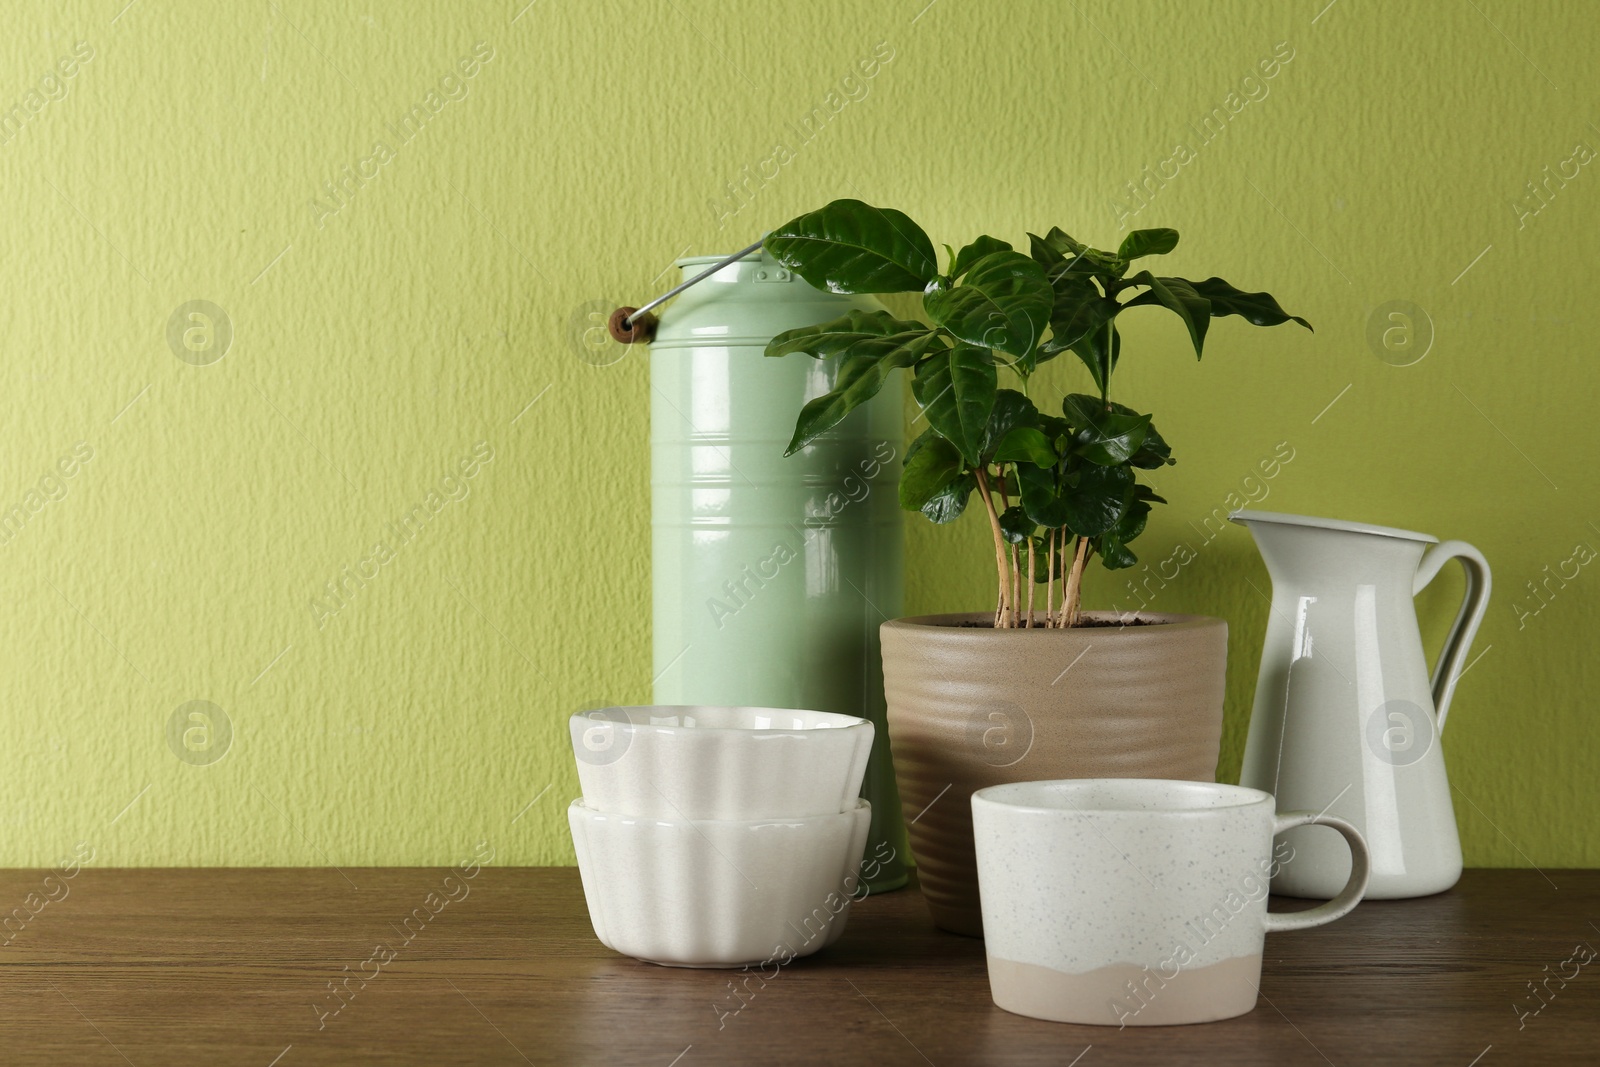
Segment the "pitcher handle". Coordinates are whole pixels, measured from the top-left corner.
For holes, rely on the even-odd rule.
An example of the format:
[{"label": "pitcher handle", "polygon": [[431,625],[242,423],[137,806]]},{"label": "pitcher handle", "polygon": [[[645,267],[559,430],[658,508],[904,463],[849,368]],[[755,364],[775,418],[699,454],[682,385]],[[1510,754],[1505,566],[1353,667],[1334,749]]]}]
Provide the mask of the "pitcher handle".
[{"label": "pitcher handle", "polygon": [[1466,656],[1485,615],[1492,586],[1490,567],[1481,552],[1465,541],[1451,540],[1436,545],[1424,557],[1415,576],[1413,595],[1420,593],[1436,576],[1448,560],[1460,558],[1467,579],[1463,601],[1432,673],[1431,685],[1438,729],[1442,731],[1457,682],[1466,664]]}]

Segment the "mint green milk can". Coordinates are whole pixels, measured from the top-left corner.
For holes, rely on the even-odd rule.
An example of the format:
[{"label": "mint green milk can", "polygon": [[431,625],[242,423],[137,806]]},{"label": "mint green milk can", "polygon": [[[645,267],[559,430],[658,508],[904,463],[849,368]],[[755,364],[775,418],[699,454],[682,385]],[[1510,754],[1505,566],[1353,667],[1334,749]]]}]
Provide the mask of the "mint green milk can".
[{"label": "mint green milk can", "polygon": [[[662,316],[650,349],[652,474],[654,703],[793,707],[857,715],[873,721],[877,734],[863,792],[872,805],[872,824],[861,879],[873,892],[899,888],[906,880],[904,832],[889,753],[878,635],[879,624],[902,609],[902,527],[896,492],[903,457],[902,398],[898,378],[824,437],[790,458],[783,455],[802,404],[830,389],[835,365],[801,356],[765,359],[764,346],[779,332],[834,319],[853,309],[878,310],[875,299],[821,292],[762,253],[730,264],[683,292]],[[725,257],[679,259],[686,276]]]}]

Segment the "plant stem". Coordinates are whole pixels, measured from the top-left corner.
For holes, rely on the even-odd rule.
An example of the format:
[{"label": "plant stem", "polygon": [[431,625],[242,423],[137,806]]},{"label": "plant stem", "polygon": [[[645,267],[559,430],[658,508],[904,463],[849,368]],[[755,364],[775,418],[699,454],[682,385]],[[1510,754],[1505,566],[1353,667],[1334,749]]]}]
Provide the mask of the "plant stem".
[{"label": "plant stem", "polygon": [[1053,628],[1055,624],[1053,612],[1053,598],[1054,594],[1056,547],[1058,531],[1052,528],[1049,532],[1048,560],[1047,571],[1045,617],[1047,627]]},{"label": "plant stem", "polygon": [[1091,545],[1088,538],[1080,536],[1071,566],[1062,608],[1066,626],[1070,628],[1078,624],[1080,613],[1081,581]]},{"label": "plant stem", "polygon": [[1034,613],[1035,583],[1034,579],[1035,565],[1035,547],[1031,536],[1028,540],[1027,595],[1027,609],[1026,628],[1034,628]]},{"label": "plant stem", "polygon": [[1105,354],[1100,392],[1103,406],[1108,402],[1109,379],[1113,369],[1115,351],[1114,346],[1115,337],[1114,316],[1107,320],[1107,330]]},{"label": "plant stem", "polygon": [[1067,558],[1068,533],[1064,527],[1061,532],[1061,552],[1062,560],[1060,580],[1061,584],[1061,602],[1057,610],[1056,619],[1056,627],[1061,628],[1067,627],[1067,580],[1069,569]]},{"label": "plant stem", "polygon": [[1004,628],[1009,624],[1008,605],[1008,568],[1003,534],[990,492],[987,478],[983,466],[974,468],[979,491],[988,515],[995,547],[999,587],[999,597],[994,624],[996,628]]},{"label": "plant stem", "polygon": [[1012,544],[1008,552],[1011,574],[1011,593],[1010,626],[1014,628],[1020,624],[1019,609],[1021,603],[1019,549],[1017,545]]}]

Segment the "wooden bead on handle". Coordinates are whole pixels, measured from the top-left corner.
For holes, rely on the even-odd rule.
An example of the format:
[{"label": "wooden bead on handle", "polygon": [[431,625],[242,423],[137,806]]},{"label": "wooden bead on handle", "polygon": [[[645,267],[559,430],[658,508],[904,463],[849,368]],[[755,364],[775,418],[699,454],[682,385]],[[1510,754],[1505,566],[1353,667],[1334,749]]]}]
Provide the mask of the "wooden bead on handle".
[{"label": "wooden bead on handle", "polygon": [[608,330],[612,338],[622,344],[647,343],[654,337],[659,320],[652,313],[643,315],[631,325],[626,321],[628,317],[636,312],[636,308],[623,306],[616,309],[611,315],[608,321]]}]

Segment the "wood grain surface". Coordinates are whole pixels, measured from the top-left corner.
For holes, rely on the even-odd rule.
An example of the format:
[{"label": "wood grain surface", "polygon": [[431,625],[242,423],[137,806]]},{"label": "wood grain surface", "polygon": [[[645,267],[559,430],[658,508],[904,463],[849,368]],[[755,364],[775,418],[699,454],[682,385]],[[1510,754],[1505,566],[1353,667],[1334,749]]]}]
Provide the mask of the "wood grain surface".
[{"label": "wood grain surface", "polygon": [[1243,1018],[1197,1026],[1116,1030],[1040,1022],[1002,1012],[989,999],[982,943],[933,929],[915,886],[857,904],[839,944],[734,993],[729,972],[665,969],[617,956],[593,939],[575,869],[483,869],[470,879],[444,869],[82,870],[68,881],[36,871],[0,871],[0,908],[13,909],[0,946],[0,1062],[7,1064],[137,1065],[470,1064],[910,1064],[1437,1064],[1457,1067],[1600,1062],[1600,959],[1582,966],[1583,946],[1600,947],[1600,871],[1470,870],[1452,892],[1421,900],[1365,903],[1350,917],[1322,929],[1269,937],[1259,1005]]}]

